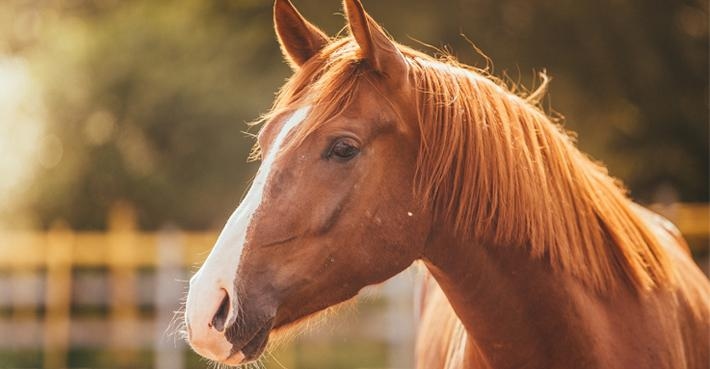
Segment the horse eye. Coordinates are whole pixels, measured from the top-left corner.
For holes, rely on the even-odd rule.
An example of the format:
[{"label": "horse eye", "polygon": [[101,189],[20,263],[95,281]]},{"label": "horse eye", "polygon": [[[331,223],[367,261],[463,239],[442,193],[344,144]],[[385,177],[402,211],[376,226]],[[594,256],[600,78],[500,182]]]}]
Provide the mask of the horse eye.
[{"label": "horse eye", "polygon": [[353,139],[345,138],[339,139],[332,145],[328,155],[329,158],[333,157],[337,159],[345,161],[351,159],[358,154],[360,151]]}]

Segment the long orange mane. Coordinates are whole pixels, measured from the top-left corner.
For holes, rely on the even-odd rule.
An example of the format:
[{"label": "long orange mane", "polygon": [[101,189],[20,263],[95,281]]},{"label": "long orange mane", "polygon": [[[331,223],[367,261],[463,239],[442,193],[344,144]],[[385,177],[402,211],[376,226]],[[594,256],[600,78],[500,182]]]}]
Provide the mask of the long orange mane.
[{"label": "long orange mane", "polygon": [[[619,182],[608,174],[606,168],[579,151],[568,134],[532,102],[513,93],[509,88],[471,67],[460,64],[450,58],[438,60],[403,46],[398,46],[409,65],[410,80],[415,82],[420,143],[415,184],[420,199],[459,237],[490,247],[506,246],[527,248],[533,257],[546,257],[553,267],[568,271],[598,291],[611,290],[622,283],[642,290],[665,285],[671,281],[670,263],[656,238],[634,211],[634,205]],[[313,106],[309,118],[296,132],[291,144],[296,145],[330,118],[336,116],[353,100],[354,92],[360,83],[378,84],[378,79],[359,58],[356,45],[351,38],[342,38],[333,42],[303,66],[282,88],[271,111],[265,115],[264,120],[297,105],[309,104]]]}]

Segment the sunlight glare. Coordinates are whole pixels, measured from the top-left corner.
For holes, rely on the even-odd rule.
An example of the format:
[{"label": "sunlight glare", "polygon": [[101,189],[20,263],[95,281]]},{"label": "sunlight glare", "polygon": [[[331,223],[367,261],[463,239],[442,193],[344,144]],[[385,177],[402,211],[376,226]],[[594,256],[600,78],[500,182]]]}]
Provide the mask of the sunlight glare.
[{"label": "sunlight glare", "polygon": [[[24,59],[17,57],[5,57],[0,59],[0,202],[6,207],[11,207],[18,199],[36,167],[35,163],[42,151],[42,141],[53,141],[52,138],[42,138],[45,128],[45,114],[42,99],[27,63]],[[55,153],[57,153],[57,142],[53,143]],[[59,160],[55,159],[50,162]]]}]

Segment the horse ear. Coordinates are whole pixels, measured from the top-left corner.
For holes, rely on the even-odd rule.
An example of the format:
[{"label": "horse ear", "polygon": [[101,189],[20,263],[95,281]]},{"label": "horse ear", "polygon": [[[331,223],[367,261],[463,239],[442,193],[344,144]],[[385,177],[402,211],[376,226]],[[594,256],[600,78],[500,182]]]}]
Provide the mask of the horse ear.
[{"label": "horse ear", "polygon": [[394,43],[387,35],[380,25],[369,16],[365,11],[360,0],[344,0],[344,6],[349,25],[350,31],[360,48],[362,58],[368,61],[374,69],[388,76],[402,75],[406,73],[407,65],[405,60],[402,54]]},{"label": "horse ear", "polygon": [[289,0],[276,0],[274,4],[274,24],[276,33],[284,56],[294,70],[296,70],[329,43],[329,38],[319,29],[308,21],[300,14]]}]

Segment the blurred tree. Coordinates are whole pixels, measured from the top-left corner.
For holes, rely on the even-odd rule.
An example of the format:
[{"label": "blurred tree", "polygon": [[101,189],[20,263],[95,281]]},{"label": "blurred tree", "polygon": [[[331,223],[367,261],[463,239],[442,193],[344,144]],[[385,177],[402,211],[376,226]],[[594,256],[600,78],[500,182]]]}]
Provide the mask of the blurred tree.
[{"label": "blurred tree", "polygon": [[[25,19],[22,27],[0,22],[0,53],[24,55],[32,65],[44,88],[50,123],[47,135],[62,154],[56,165],[41,169],[29,189],[28,207],[44,225],[61,216],[78,228],[104,228],[106,208],[119,198],[136,204],[143,228],[155,228],[168,220],[186,228],[218,227],[236,205],[255,167],[244,164],[251,143],[245,123],[269,107],[274,92],[290,73],[282,61],[271,27],[271,0],[92,1],[80,0],[47,3],[12,0],[0,4],[0,19]],[[659,188],[673,187],[684,201],[708,201],[708,2],[695,1],[648,2],[641,0],[548,0],[537,2],[521,0],[393,0],[385,2],[365,1],[367,8],[399,41],[420,49],[428,48],[416,40],[453,50],[462,61],[484,67],[486,62],[460,34],[465,34],[495,62],[493,72],[534,88],[533,71],[546,69],[554,78],[548,103],[567,117],[566,126],[578,132],[581,148],[608,164],[612,173],[625,180],[638,200],[651,202]],[[343,28],[338,1],[295,0],[302,12],[333,35]],[[29,24],[32,33],[16,32]]]},{"label": "blurred tree", "polygon": [[[245,164],[251,143],[244,122],[258,116],[258,111],[268,106],[275,87],[280,83],[285,70],[278,62],[278,52],[272,45],[271,35],[258,29],[259,19],[270,17],[269,7],[236,4],[226,13],[205,1],[183,1],[179,3],[131,1],[100,9],[90,6],[69,9],[49,31],[36,58],[46,82],[53,120],[51,130],[60,137],[65,150],[61,163],[42,174],[33,208],[45,223],[56,217],[68,217],[74,226],[85,228],[103,228],[108,207],[119,198],[137,205],[143,227],[154,228],[167,221],[173,221],[187,228],[204,228],[217,225],[237,203],[252,168]],[[79,15],[75,21],[65,20],[73,15]]]}]

